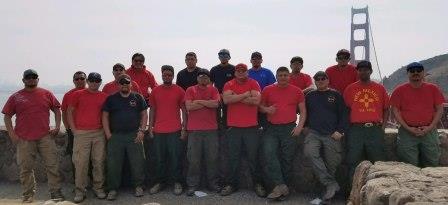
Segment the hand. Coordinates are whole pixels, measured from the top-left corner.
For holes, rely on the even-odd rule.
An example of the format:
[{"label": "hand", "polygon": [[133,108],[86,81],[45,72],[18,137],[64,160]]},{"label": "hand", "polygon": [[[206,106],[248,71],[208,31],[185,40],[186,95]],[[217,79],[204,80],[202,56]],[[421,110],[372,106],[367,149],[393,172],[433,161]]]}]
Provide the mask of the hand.
[{"label": "hand", "polygon": [[291,132],[291,135],[294,136],[299,136],[303,128],[297,126],[295,127],[294,128]]},{"label": "hand", "polygon": [[150,138],[154,138],[154,136],[152,128],[149,128],[148,130],[148,134]]},{"label": "hand", "polygon": [[336,131],[329,137],[331,137],[337,141],[338,141],[344,136],[342,134],[337,131]]},{"label": "hand", "polygon": [[135,138],[134,143],[143,143],[144,136],[144,132],[142,131],[138,131],[137,133],[137,137]]},{"label": "hand", "polygon": [[309,132],[310,132],[308,127],[304,127],[302,131],[302,132],[305,136],[309,134]]},{"label": "hand", "polygon": [[15,144],[17,144],[20,140],[20,139],[16,133],[14,132],[10,134],[10,138],[12,143]]},{"label": "hand", "polygon": [[50,130],[49,133],[52,137],[53,135],[53,137],[58,135],[60,130],[60,127],[55,127],[55,129]]},{"label": "hand", "polygon": [[409,127],[408,131],[412,133],[413,135],[417,136],[421,136],[423,135],[421,129],[420,129],[416,127]]},{"label": "hand", "polygon": [[112,136],[112,134],[110,133],[105,133],[106,139],[106,140],[110,140]]},{"label": "hand", "polygon": [[265,112],[268,114],[274,114],[276,111],[276,107],[273,105],[270,106],[265,108]]},{"label": "hand", "polygon": [[243,93],[246,98],[249,97],[251,97],[252,96],[250,91],[245,91],[247,92]]},{"label": "hand", "polygon": [[430,132],[433,128],[434,127],[428,126],[422,126],[417,128],[420,129],[421,133],[421,136],[423,136]]},{"label": "hand", "polygon": [[78,134],[78,130],[73,128],[71,130],[73,134],[73,135],[77,135]]},{"label": "hand", "polygon": [[181,140],[185,140],[187,138],[188,134],[187,130],[186,129],[182,129],[181,132],[180,140],[181,138]]}]

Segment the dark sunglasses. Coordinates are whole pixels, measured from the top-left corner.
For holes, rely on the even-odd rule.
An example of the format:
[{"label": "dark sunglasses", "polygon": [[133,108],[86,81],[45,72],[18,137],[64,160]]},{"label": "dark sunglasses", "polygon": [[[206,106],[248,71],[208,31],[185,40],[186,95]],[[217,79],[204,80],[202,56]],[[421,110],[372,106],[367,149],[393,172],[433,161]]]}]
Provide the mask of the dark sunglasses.
[{"label": "dark sunglasses", "polygon": [[28,75],[23,78],[27,80],[32,79],[36,79],[39,77],[36,75]]},{"label": "dark sunglasses", "polygon": [[80,78],[75,78],[72,80],[77,81],[83,81],[86,79],[83,77],[78,77]]},{"label": "dark sunglasses", "polygon": [[112,70],[116,72],[117,71],[124,71],[126,69],[120,68],[115,68]]},{"label": "dark sunglasses", "polygon": [[314,79],[316,80],[314,81],[323,81],[329,79],[326,77],[318,77]]},{"label": "dark sunglasses", "polygon": [[420,67],[416,67],[414,68],[410,68],[408,71],[408,72],[413,73],[421,73],[424,69]]},{"label": "dark sunglasses", "polygon": [[337,59],[340,60],[347,60],[351,58],[348,56],[337,56]]},{"label": "dark sunglasses", "polygon": [[91,79],[87,81],[90,81],[88,82],[95,83],[100,83],[103,81],[100,79]]},{"label": "dark sunglasses", "polygon": [[142,59],[134,59],[135,62],[144,62],[144,60]]},{"label": "dark sunglasses", "polygon": [[120,80],[119,83],[121,85],[129,85],[131,82],[127,80]]}]

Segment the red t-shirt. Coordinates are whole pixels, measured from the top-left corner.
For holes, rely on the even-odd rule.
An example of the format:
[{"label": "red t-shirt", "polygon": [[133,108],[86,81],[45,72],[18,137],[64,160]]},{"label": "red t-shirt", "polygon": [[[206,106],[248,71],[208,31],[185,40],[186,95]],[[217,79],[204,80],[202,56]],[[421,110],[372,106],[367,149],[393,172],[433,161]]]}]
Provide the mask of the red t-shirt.
[{"label": "red t-shirt", "polygon": [[350,122],[353,123],[381,122],[383,121],[383,111],[389,108],[389,97],[385,89],[382,85],[375,82],[371,82],[367,84],[362,84],[359,80],[346,88],[344,94],[344,99],[346,104],[350,109]]},{"label": "red t-shirt", "polygon": [[3,108],[2,113],[6,115],[16,115],[15,126],[15,132],[19,138],[26,140],[37,140],[42,138],[48,134],[50,129],[49,124],[49,118],[50,114],[49,111],[55,109],[59,109],[60,105],[58,101],[50,91],[42,88],[37,88],[31,92],[23,89],[10,96]]},{"label": "red t-shirt", "polygon": [[437,86],[433,84],[424,82],[420,88],[414,88],[408,83],[403,84],[397,87],[393,92],[391,96],[391,105],[399,109],[402,117],[405,122],[410,126],[416,127],[421,126],[426,126],[432,123],[434,115],[435,110],[435,106],[443,104],[445,101],[443,94]]},{"label": "red t-shirt", "polygon": [[[115,80],[108,83],[103,87],[102,92],[107,93],[105,94],[111,95],[119,91],[120,89],[119,85]],[[140,89],[138,85],[135,81],[131,81],[131,91],[141,94],[141,93]]]},{"label": "red t-shirt", "polygon": [[98,92],[92,93],[87,88],[82,90],[74,92],[71,100],[68,105],[73,107],[75,111],[73,116],[74,118],[75,128],[79,130],[94,130],[102,128],[101,118],[102,114],[102,107],[108,95],[103,92]]},{"label": "red t-shirt", "polygon": [[303,73],[293,74],[293,72],[290,76],[289,83],[303,90],[311,86],[312,85],[312,81],[311,77],[307,74]]},{"label": "red t-shirt", "polygon": [[85,89],[86,88],[74,88],[72,89],[66,93],[64,94],[62,102],[61,107],[62,112],[65,112],[67,110],[69,103],[71,100],[74,92]]},{"label": "red t-shirt", "polygon": [[[217,121],[216,116],[217,108],[210,108],[204,107],[197,110],[189,111],[188,113],[187,130],[217,130]],[[185,95],[185,101],[204,100],[220,100],[220,95],[217,89],[210,85],[205,88],[201,88],[200,86],[197,85],[187,88]]]},{"label": "red t-shirt", "polygon": [[305,98],[303,93],[301,89],[295,86],[289,85],[286,87],[281,87],[275,84],[268,86],[262,91],[262,104],[265,106],[270,106],[274,105],[277,111],[273,114],[268,114],[267,119],[270,123],[275,124],[283,124],[296,122],[297,118],[296,111],[299,103],[304,102]]},{"label": "red t-shirt", "polygon": [[325,71],[329,78],[329,87],[330,87],[338,91],[342,94],[343,94],[346,87],[351,84],[357,81],[358,80],[358,76],[356,68],[354,65],[348,64],[345,68],[340,68],[336,65],[330,67],[325,70],[327,71]]},{"label": "red t-shirt", "polygon": [[131,66],[130,68],[126,70],[126,74],[128,74],[134,82],[135,81],[138,85],[141,93],[145,99],[149,99],[149,92],[150,94],[149,88],[154,89],[157,85],[157,84],[154,77],[152,73],[146,69],[145,65],[143,69],[138,69],[134,68]]},{"label": "red t-shirt", "polygon": [[[258,125],[257,118],[258,110],[258,106],[245,104],[241,102],[232,103],[227,105],[228,106],[227,111],[227,120],[228,126],[239,127],[250,127]],[[260,92],[260,87],[256,81],[252,79],[248,78],[245,82],[240,84],[236,79],[230,80],[224,85],[223,92],[230,90],[236,94],[240,94],[244,93],[248,91],[256,91]]]},{"label": "red t-shirt", "polygon": [[181,130],[181,115],[180,110],[184,103],[185,91],[177,85],[173,84],[169,86],[161,85],[154,88],[149,97],[149,102],[151,109],[155,109],[154,116],[154,125],[153,131],[156,133],[170,133],[175,132]]}]

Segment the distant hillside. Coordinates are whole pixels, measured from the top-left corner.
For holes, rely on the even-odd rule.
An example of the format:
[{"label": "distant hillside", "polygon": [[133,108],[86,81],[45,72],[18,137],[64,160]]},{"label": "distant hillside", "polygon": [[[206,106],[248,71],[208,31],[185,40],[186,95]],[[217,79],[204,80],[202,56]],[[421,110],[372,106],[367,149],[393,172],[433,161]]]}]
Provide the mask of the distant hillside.
[{"label": "distant hillside", "polygon": [[[442,90],[444,92],[445,98],[448,98],[448,54],[445,54],[437,56],[424,60],[420,61],[423,65],[427,74],[426,81],[437,84]],[[408,81],[408,78],[405,65],[397,70],[388,77],[384,78],[384,85],[390,93],[396,86]]]}]

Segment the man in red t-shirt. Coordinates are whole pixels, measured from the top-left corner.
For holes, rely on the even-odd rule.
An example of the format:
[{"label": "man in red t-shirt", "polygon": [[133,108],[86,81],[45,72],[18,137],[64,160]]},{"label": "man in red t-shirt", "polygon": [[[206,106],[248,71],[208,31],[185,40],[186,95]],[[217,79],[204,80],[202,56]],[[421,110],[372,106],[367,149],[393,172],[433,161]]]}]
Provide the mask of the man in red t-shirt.
[{"label": "man in red t-shirt", "polygon": [[336,57],[337,65],[334,65],[326,69],[325,73],[326,72],[329,78],[329,84],[330,88],[332,88],[338,91],[342,94],[343,94],[346,87],[351,84],[357,81],[358,79],[358,74],[354,65],[349,64],[350,58],[350,53],[347,49],[342,49],[337,52]]},{"label": "man in red t-shirt", "polygon": [[[118,77],[123,74],[126,74],[124,65],[120,63],[118,63],[113,66],[113,71],[112,71],[114,78],[114,80],[104,85],[102,92],[103,92],[109,95],[115,94],[115,93],[120,91],[120,86],[118,81]],[[140,88],[136,82],[132,80],[131,83],[131,91],[134,92],[141,94]]]},{"label": "man in red t-shirt", "polygon": [[145,99],[148,100],[150,92],[149,88],[154,89],[157,85],[157,84],[153,75],[149,70],[147,70],[145,64],[144,66],[145,59],[144,55],[140,53],[135,53],[132,57],[132,64],[130,68],[126,70],[126,74],[128,74],[138,85],[140,90],[140,94],[142,94]]},{"label": "man in red t-shirt", "polygon": [[89,162],[91,159],[93,182],[93,190],[98,199],[104,199],[106,195],[103,188],[105,179],[104,174],[105,158],[106,154],[105,149],[105,136],[101,121],[102,107],[108,95],[98,90],[102,81],[100,73],[91,72],[88,76],[87,80],[88,88],[82,90],[76,91],[73,95],[68,107],[67,114],[68,123],[74,135],[73,162],[75,166],[75,188],[76,186],[74,201],[78,203],[82,202],[86,196],[86,188],[88,184],[88,176]]},{"label": "man in red t-shirt", "polygon": [[356,167],[364,158],[364,153],[366,153],[366,159],[372,162],[381,161],[385,160],[384,139],[384,129],[387,122],[389,110],[389,97],[385,89],[381,84],[371,81],[370,76],[372,73],[372,64],[368,61],[360,61],[356,67],[360,80],[350,85],[346,88],[343,96],[346,104],[350,111],[350,121],[351,125],[347,138],[347,160],[350,169],[349,176],[353,176]]},{"label": "man in red t-shirt", "polygon": [[[148,131],[153,138],[153,147],[155,163],[155,169],[154,184],[149,192],[152,194],[158,193],[161,188],[161,184],[165,178],[174,185],[173,193],[178,196],[184,191],[181,182],[183,181],[182,173],[181,154],[182,150],[181,145],[186,136],[186,115],[184,99],[185,95],[185,91],[179,86],[172,83],[174,76],[174,68],[168,64],[161,67],[163,84],[154,88],[149,97],[150,110],[149,117],[149,127]],[[183,120],[181,122],[181,113]],[[166,163],[168,160],[169,164]]]},{"label": "man in red t-shirt", "polygon": [[[22,194],[24,203],[32,203],[36,189],[36,185],[34,171],[35,156],[39,153],[43,159],[46,169],[51,200],[63,200],[64,196],[61,193],[60,176],[58,166],[58,160],[55,143],[51,136],[56,136],[59,132],[61,119],[60,104],[53,94],[49,91],[43,88],[37,87],[39,79],[36,71],[28,68],[23,74],[24,89],[17,92],[10,96],[2,110],[4,117],[4,122],[12,143],[17,144],[17,160],[20,170],[19,176],[23,191]],[[50,131],[49,122],[50,109],[55,115],[55,128]],[[15,127],[13,127],[12,118],[16,114]]]},{"label": "man in red t-shirt", "polygon": [[248,72],[247,65],[241,63],[235,66],[235,78],[229,81],[224,85],[223,92],[223,101],[228,106],[227,113],[227,121],[228,129],[227,133],[228,151],[229,171],[225,181],[225,185],[220,194],[224,196],[234,192],[239,183],[239,170],[242,150],[245,149],[247,156],[256,194],[262,198],[266,193],[262,184],[262,179],[260,171],[257,166],[258,160],[258,152],[259,142],[257,113],[258,115],[258,107],[260,100],[260,87],[256,81],[248,77]]},{"label": "man in red t-shirt", "polygon": [[311,77],[307,74],[301,72],[301,71],[303,67],[303,60],[300,56],[296,56],[292,58],[290,62],[290,66],[292,71],[289,78],[289,83],[301,89],[305,95],[308,91],[313,90],[313,86]]},{"label": "man in red t-shirt", "polygon": [[[262,113],[266,113],[268,123],[262,139],[262,148],[266,162],[266,174],[269,182],[275,187],[268,196],[269,199],[283,199],[289,195],[289,190],[286,184],[291,178],[290,173],[295,155],[296,141],[295,137],[299,136],[303,128],[306,117],[306,112],[304,95],[301,89],[295,86],[289,84],[290,73],[287,67],[279,67],[276,72],[277,83],[268,86],[262,91],[260,109]],[[299,124],[296,127],[297,116],[296,112],[297,108],[300,112]]]},{"label": "man in red t-shirt", "polygon": [[[188,163],[187,184],[188,186],[187,195],[191,197],[198,188],[199,188],[201,175],[201,161],[205,162],[207,171],[208,187],[214,191],[218,191],[219,189],[217,182],[218,148],[219,143],[217,130],[218,128],[216,114],[220,99],[220,95],[217,89],[210,84],[210,72],[205,69],[198,70],[197,85],[187,88],[185,96],[185,104],[188,112],[187,129],[189,134],[188,139],[188,149],[187,153]],[[204,154],[205,161],[200,160]]]},{"label": "man in red t-shirt", "polygon": [[435,166],[439,164],[440,151],[439,144],[439,140],[436,127],[441,118],[443,111],[443,104],[445,100],[443,95],[439,88],[435,85],[424,81],[425,72],[422,64],[415,62],[407,65],[407,71],[409,82],[399,86],[392,92],[391,101],[392,108],[395,118],[401,126],[398,133],[397,150],[397,155],[401,161],[422,167]]}]

